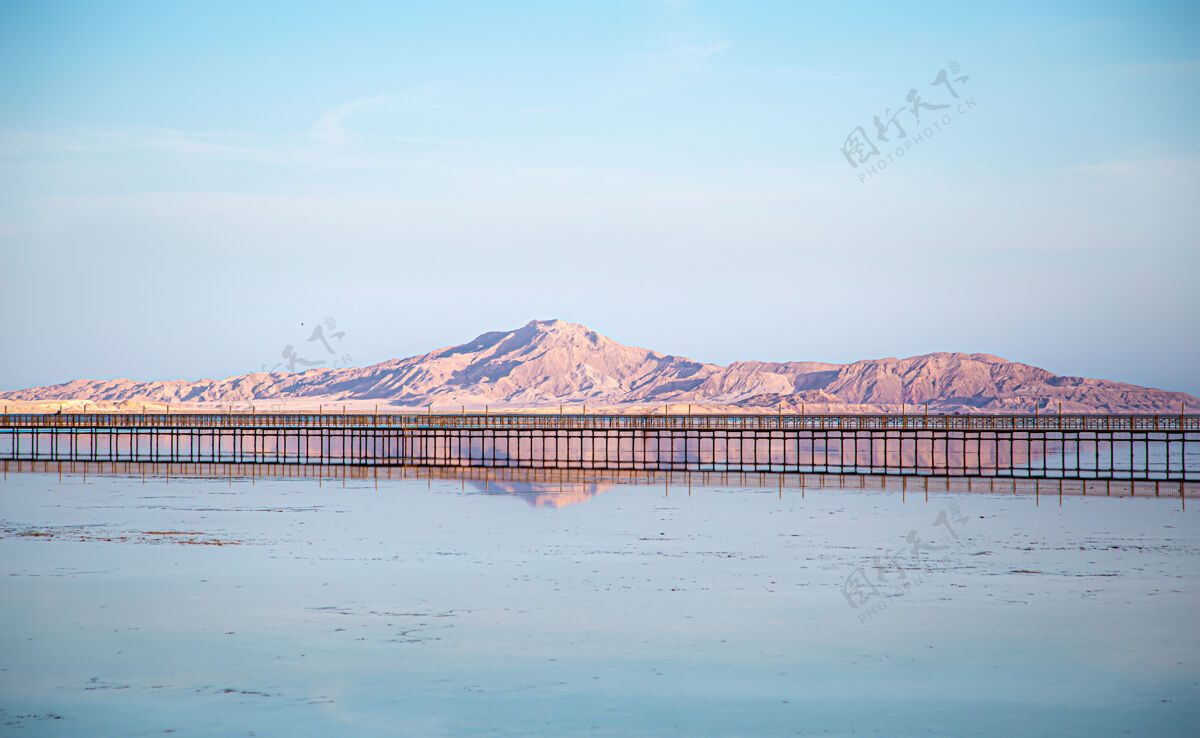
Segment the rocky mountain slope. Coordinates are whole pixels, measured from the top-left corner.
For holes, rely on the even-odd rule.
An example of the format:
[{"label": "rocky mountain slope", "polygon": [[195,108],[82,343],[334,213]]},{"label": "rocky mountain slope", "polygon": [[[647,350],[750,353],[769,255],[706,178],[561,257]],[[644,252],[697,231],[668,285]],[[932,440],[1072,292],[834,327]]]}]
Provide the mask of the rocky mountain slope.
[{"label": "rocky mountain slope", "polygon": [[1182,403],[1195,413],[1200,401],[1191,395],[1096,379],[1055,375],[1038,367],[1008,361],[989,354],[938,353],[899,359],[866,360],[844,365],[814,362],[736,362],[725,367],[620,344],[582,325],[552,320],[531,322],[514,331],[486,333],[465,344],[360,368],[319,368],[297,373],[254,373],[222,379],[189,381],[77,380],[58,385],[0,393],[0,400],[26,403],[79,402],[115,406],[150,403],[199,408],[251,403],[263,408],[289,409],[346,404],[354,407],[459,409],[510,409],[586,405],[590,408],[641,410],[688,403],[706,411],[799,411],[803,405],[810,412],[892,412],[905,404],[911,409],[928,403],[931,411],[968,412],[1031,412],[1035,409],[1071,412],[1179,413]]}]

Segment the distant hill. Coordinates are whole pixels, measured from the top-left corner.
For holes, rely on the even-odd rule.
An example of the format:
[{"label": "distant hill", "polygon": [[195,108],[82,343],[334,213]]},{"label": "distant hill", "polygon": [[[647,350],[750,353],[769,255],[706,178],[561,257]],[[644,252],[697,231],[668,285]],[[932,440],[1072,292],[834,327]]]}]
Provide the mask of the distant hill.
[{"label": "distant hill", "polygon": [[535,320],[513,331],[486,333],[467,343],[360,368],[318,368],[298,373],[254,373],[217,380],[76,380],[62,384],[0,393],[0,400],[25,403],[87,403],[120,408],[147,402],[201,408],[248,402],[264,409],[348,405],[359,410],[378,404],[381,409],[422,408],[517,409],[581,404],[597,410],[643,410],[692,403],[698,411],[795,412],[895,412],[905,403],[911,412],[927,403],[931,411],[997,413],[1051,411],[1084,412],[1178,413],[1184,402],[1192,413],[1200,407],[1200,400],[1191,395],[1096,379],[1055,375],[1043,369],[986,354],[936,353],[902,359],[866,360],[844,365],[818,362],[736,362],[725,367],[624,345],[576,323]]}]

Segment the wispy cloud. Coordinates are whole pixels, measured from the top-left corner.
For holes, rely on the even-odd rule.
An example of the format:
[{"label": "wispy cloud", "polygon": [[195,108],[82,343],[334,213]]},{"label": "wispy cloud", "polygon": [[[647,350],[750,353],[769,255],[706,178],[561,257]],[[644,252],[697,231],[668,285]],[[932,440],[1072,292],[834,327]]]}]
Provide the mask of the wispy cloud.
[{"label": "wispy cloud", "polygon": [[733,47],[729,40],[718,40],[710,43],[698,44],[682,44],[664,49],[650,55],[648,72],[652,77],[669,78],[684,77],[711,71],[716,65],[716,57]]},{"label": "wispy cloud", "polygon": [[705,46],[684,46],[679,48],[676,53],[681,56],[704,60],[716,54],[724,51],[730,48],[730,43],[726,40],[721,40]]},{"label": "wispy cloud", "polygon": [[309,138],[316,142],[333,146],[345,146],[353,142],[354,134],[350,124],[351,117],[363,112],[393,106],[397,101],[393,94],[387,93],[345,103],[337,106],[320,116],[310,127]]},{"label": "wispy cloud", "polygon": [[152,149],[187,155],[244,155],[253,153],[260,148],[251,144],[247,134],[232,132],[196,132],[139,126],[115,130],[81,131],[69,134],[47,134],[39,132],[12,130],[0,130],[0,156],[37,156],[67,153],[81,153],[118,152],[142,149]]}]

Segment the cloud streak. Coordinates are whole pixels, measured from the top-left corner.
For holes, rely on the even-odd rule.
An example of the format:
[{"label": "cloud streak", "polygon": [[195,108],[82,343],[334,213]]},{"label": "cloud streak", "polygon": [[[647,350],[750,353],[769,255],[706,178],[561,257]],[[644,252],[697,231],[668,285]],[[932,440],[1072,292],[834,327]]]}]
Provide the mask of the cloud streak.
[{"label": "cloud streak", "polygon": [[355,137],[351,124],[352,118],[364,112],[392,107],[396,104],[396,98],[394,94],[386,93],[341,104],[328,111],[314,121],[309,130],[309,138],[316,143],[337,147],[345,147],[354,142]]},{"label": "cloud streak", "polygon": [[726,40],[721,40],[706,46],[690,46],[682,47],[678,53],[682,56],[690,57],[703,60],[713,56],[730,48],[730,43]]}]

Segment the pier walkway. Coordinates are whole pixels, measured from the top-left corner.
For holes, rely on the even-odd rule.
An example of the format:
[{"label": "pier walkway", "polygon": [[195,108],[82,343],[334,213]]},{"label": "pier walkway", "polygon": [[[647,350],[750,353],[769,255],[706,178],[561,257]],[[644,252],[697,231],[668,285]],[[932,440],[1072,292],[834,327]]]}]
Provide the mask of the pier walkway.
[{"label": "pier walkway", "polygon": [[152,462],[520,468],[620,471],[680,471],[856,474],[1200,482],[1200,415],[915,415],[545,414],[464,412],[455,414],[172,413],[152,414],[0,414],[0,461]]}]

